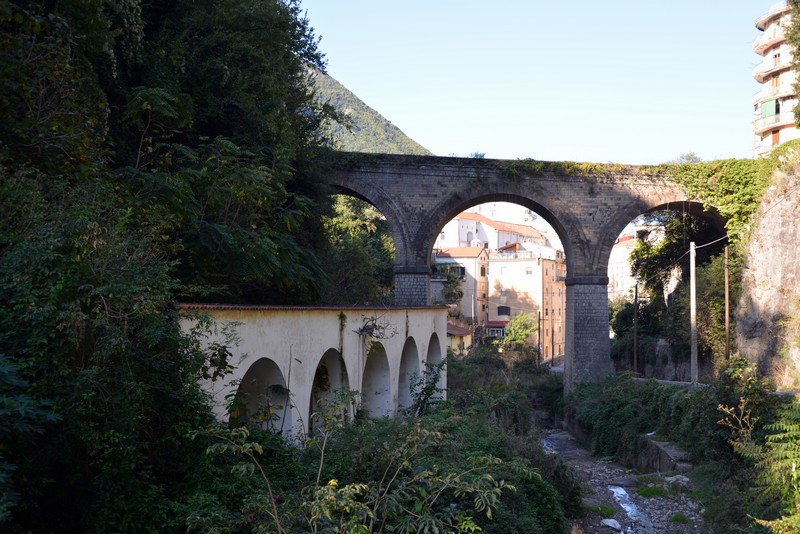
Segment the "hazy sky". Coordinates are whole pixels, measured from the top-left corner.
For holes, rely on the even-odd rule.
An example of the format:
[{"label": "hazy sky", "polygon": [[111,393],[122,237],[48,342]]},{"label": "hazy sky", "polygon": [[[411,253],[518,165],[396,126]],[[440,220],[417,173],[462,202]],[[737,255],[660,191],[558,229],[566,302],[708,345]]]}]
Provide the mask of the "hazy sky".
[{"label": "hazy sky", "polygon": [[488,158],[589,161],[640,164],[659,164],[691,151],[706,159],[751,157],[752,143],[752,97],[759,89],[750,72],[760,60],[750,45],[759,34],[753,21],[776,2],[753,0],[590,1],[487,0],[301,0],[328,60],[328,73],[415,140],[439,156],[466,156],[479,151]]}]

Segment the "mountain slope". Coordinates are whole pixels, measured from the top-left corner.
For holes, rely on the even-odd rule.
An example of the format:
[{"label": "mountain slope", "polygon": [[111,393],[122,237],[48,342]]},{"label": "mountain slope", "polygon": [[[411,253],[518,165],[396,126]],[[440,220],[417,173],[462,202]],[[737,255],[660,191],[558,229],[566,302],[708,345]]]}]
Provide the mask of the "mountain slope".
[{"label": "mountain slope", "polygon": [[339,150],[353,152],[424,155],[433,155],[430,151],[418,144],[376,111],[368,106],[344,86],[326,74],[314,69],[310,72],[314,82],[317,101],[327,102],[346,118],[347,125],[336,123],[327,125],[334,142],[334,147]]}]

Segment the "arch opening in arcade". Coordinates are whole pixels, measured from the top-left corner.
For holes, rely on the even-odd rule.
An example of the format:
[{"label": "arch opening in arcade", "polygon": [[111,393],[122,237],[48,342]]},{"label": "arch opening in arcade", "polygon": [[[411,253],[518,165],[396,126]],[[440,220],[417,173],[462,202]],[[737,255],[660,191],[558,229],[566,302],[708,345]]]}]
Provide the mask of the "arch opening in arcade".
[{"label": "arch opening in arcade", "polygon": [[309,435],[313,435],[315,429],[318,425],[316,414],[327,410],[336,409],[341,413],[335,414],[344,421],[350,420],[353,414],[351,406],[336,406],[341,399],[337,399],[337,393],[349,390],[349,380],[345,363],[339,351],[335,349],[329,349],[324,354],[317,366],[311,388],[309,407],[308,431]]},{"label": "arch opening in arcade", "polygon": [[394,408],[392,399],[389,361],[384,346],[377,342],[372,344],[368,352],[367,359],[363,374],[361,393],[361,407],[367,411],[370,417],[380,418],[394,416]]},{"label": "arch opening in arcade", "polygon": [[[426,357],[426,370],[431,371],[442,363],[442,349],[438,335],[433,333],[429,341]],[[446,369],[439,373],[437,380],[436,389],[439,391],[443,391],[447,388],[446,375]]]},{"label": "arch opening in arcade", "polygon": [[[683,202],[659,207],[637,217],[627,224],[614,242],[608,257],[608,291],[610,314],[611,356],[616,370],[652,378],[677,381],[691,381],[693,372],[699,377],[714,374],[715,362],[725,360],[725,278],[725,249],[727,242],[723,221],[715,211],[704,210],[702,204]],[[691,269],[690,265],[692,242],[695,248],[696,326],[698,363],[694,371],[691,360]],[[734,296],[729,295],[729,303],[734,301]],[[737,267],[730,262],[731,270]]]},{"label": "arch opening in arcade", "polygon": [[230,420],[248,424],[255,424],[265,430],[288,435],[292,428],[292,422],[290,396],[283,374],[277,364],[269,358],[263,357],[257,360],[250,366],[239,384],[230,413]]},{"label": "arch opening in arcade", "polygon": [[406,341],[403,347],[399,369],[398,390],[398,411],[402,411],[411,407],[414,401],[413,394],[414,380],[419,378],[420,374],[419,360],[419,356],[416,344],[413,338],[409,337]]}]

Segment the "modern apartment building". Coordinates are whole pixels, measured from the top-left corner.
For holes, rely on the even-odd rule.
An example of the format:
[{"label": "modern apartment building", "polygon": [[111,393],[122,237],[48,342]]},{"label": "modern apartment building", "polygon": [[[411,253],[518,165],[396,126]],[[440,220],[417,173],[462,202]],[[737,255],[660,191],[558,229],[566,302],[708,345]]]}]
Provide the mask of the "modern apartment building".
[{"label": "modern apartment building", "polygon": [[762,61],[753,70],[753,76],[762,86],[760,91],[753,96],[754,114],[754,142],[753,157],[767,155],[775,146],[787,141],[800,138],[800,133],[795,124],[794,109],[798,101],[794,86],[796,75],[793,66],[793,52],[786,40],[786,33],[791,23],[791,8],[786,0],[772,6],[769,11],[755,21],[756,28],[762,32],[752,45],[754,51],[762,57]]}]

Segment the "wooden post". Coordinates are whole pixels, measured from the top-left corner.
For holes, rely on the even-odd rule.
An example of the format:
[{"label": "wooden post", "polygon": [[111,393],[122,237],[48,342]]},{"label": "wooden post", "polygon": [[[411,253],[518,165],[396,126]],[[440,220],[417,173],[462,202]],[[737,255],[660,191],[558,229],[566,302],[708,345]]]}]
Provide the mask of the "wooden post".
[{"label": "wooden post", "polygon": [[634,294],[634,315],[633,338],[633,370],[634,374],[638,374],[638,312],[639,308],[638,301],[638,281],[635,285]]},{"label": "wooden post", "polygon": [[696,259],[696,251],[694,242],[690,242],[690,317],[691,339],[691,358],[690,367],[691,381],[694,385],[698,380],[698,364],[697,341],[696,301],[696,271],[695,267]]},{"label": "wooden post", "polygon": [[726,244],[725,249],[724,264],[725,286],[725,355],[726,361],[730,356],[730,317],[729,294],[729,264],[728,247]]},{"label": "wooden post", "polygon": [[541,308],[538,313],[537,337],[538,345],[538,355],[539,353],[538,360],[541,361],[542,359],[542,352],[543,348],[541,327],[542,317]]}]

